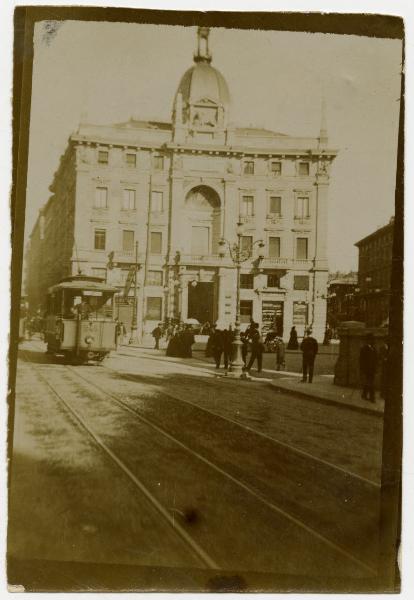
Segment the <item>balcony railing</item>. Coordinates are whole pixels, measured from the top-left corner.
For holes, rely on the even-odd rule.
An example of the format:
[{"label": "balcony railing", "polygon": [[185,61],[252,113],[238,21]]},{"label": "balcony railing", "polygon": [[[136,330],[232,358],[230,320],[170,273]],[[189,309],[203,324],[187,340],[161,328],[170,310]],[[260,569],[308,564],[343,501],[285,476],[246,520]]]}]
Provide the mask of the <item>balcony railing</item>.
[{"label": "balcony railing", "polygon": [[266,257],[261,260],[260,265],[263,268],[275,268],[279,267],[284,268],[298,268],[309,269],[313,262],[309,259],[280,258],[272,257]]},{"label": "balcony railing", "polygon": [[[131,264],[135,262],[135,251],[126,251],[120,250],[114,252],[113,261],[115,263],[126,263]],[[142,264],[145,260],[145,253],[138,253],[138,262]]]},{"label": "balcony railing", "polygon": [[219,254],[207,254],[203,255],[185,254],[181,254],[180,263],[183,264],[205,265],[214,263],[215,264],[219,263],[222,260]]},{"label": "balcony railing", "polygon": [[253,223],[255,220],[255,215],[253,214],[249,215],[240,215],[239,218],[239,222],[244,223]]}]

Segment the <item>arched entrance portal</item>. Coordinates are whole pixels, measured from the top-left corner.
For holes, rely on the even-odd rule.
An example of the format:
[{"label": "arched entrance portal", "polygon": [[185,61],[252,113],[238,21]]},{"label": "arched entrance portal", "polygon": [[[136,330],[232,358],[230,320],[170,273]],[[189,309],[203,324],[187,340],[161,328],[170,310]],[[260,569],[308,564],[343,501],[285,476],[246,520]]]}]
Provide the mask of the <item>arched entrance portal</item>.
[{"label": "arched entrance portal", "polygon": [[190,228],[190,254],[197,256],[204,256],[218,253],[218,245],[221,235],[221,206],[220,199],[216,191],[209,187],[204,185],[200,185],[190,190],[187,194],[185,204],[187,218]]},{"label": "arched entrance portal", "polygon": [[[203,257],[218,254],[221,235],[221,221],[222,217],[220,197],[214,189],[204,185],[200,185],[190,190],[186,196],[185,207],[188,226],[189,238],[187,242],[191,258],[197,262]],[[216,308],[217,298],[215,267],[204,267],[202,271],[202,275],[189,282],[187,290],[188,295],[187,312],[187,317],[196,319],[202,324],[208,322],[212,324],[216,318],[217,312]]]}]

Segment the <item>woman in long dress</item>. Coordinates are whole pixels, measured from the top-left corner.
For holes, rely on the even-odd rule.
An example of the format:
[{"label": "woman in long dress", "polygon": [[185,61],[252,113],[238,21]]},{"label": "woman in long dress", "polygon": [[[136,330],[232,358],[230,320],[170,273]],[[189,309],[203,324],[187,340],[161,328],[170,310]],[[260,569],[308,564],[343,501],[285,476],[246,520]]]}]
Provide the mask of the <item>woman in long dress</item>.
[{"label": "woman in long dress", "polygon": [[290,336],[288,344],[287,349],[292,350],[297,350],[299,347],[298,341],[298,337],[295,326],[293,326],[290,332]]}]

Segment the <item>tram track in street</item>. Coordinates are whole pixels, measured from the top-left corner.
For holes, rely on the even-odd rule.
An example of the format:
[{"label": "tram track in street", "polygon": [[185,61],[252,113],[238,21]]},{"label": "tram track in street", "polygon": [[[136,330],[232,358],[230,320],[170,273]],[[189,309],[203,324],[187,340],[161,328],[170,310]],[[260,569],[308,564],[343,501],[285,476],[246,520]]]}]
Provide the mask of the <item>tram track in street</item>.
[{"label": "tram track in street", "polygon": [[[271,442],[297,455],[340,473],[345,477],[358,481],[379,491],[382,488],[380,483],[349,470],[298,447],[277,438],[237,420],[206,407],[195,403],[188,399],[179,396],[170,392],[160,392],[153,384],[147,383],[148,387],[163,396],[168,397],[177,402],[186,404],[198,410],[222,420]],[[122,370],[117,370],[107,366],[106,364],[102,364],[97,368],[106,370],[115,374],[122,374],[123,379],[137,383],[136,377]],[[210,375],[210,378],[203,379],[203,385],[214,386],[215,380],[214,373],[211,373],[205,369],[199,369],[195,366],[194,369]],[[154,362],[156,359],[145,355],[144,359]],[[183,371],[183,376],[186,377],[187,366]],[[178,367],[182,364],[174,362]],[[42,351],[44,346],[38,346]],[[83,377],[77,372],[75,373],[80,377]],[[73,368],[67,365],[63,365],[69,368]],[[128,356],[135,358],[132,354]]]},{"label": "tram track in street", "polygon": [[[375,567],[370,563],[354,555],[347,549],[333,541],[273,502],[258,490],[242,481],[192,448],[154,421],[145,417],[127,403],[121,397],[110,392],[79,372],[79,368],[60,364],[62,368],[77,379],[82,381],[116,404],[155,431],[173,442],[195,458],[214,470],[248,493],[271,510],[281,515],[297,527],[302,529],[322,542],[332,549],[361,567],[371,574],[375,572]],[[361,480],[363,484],[371,485],[378,490],[378,484],[367,479],[356,476],[351,472],[321,460],[317,457],[275,439],[229,418],[172,395],[161,392],[161,395],[183,403],[207,414],[225,421],[252,434],[260,436],[267,441],[280,446],[308,460],[316,461],[325,467],[333,468],[346,477]],[[127,376],[121,371],[116,371],[105,366],[105,370],[124,377],[132,383],[136,383],[133,376]],[[102,366],[96,367],[91,366],[86,370],[93,369],[102,373]]]},{"label": "tram track in street", "polygon": [[177,445],[198,460],[200,460],[218,473],[226,478],[249,494],[272,511],[276,512],[295,526],[300,528],[316,538],[328,547],[341,555],[371,574],[375,572],[375,568],[371,565],[361,560],[350,552],[326,537],[302,521],[296,518],[282,509],[259,492],[238,479],[228,472],[224,470],[204,456],[194,450],[178,439],[156,423],[149,419],[142,416],[133,408],[118,396],[111,393],[82,375],[76,370],[71,367],[66,365],[62,365],[64,369],[78,380],[80,379],[116,404],[142,422]]},{"label": "tram track in street", "polygon": [[[296,446],[294,446],[247,425],[241,422],[219,413],[215,411],[168,392],[161,392],[164,396],[172,398],[178,402],[185,403],[201,411],[205,412],[230,423],[281,446],[292,452],[340,472],[345,476],[362,482],[379,490],[381,487],[380,483],[348,470],[331,462],[327,461]],[[136,383],[134,376],[124,372],[112,369],[106,365],[101,365],[107,370],[117,373],[121,372],[124,379]],[[203,381],[203,384],[214,385],[214,381]],[[149,360],[155,360],[148,357],[144,357]]]},{"label": "tram track in street", "polygon": [[23,350],[21,350],[22,354],[34,370],[39,378],[43,382],[80,427],[85,432],[93,439],[95,443],[105,454],[128,478],[138,489],[148,502],[172,529],[177,536],[188,546],[198,559],[202,566],[217,570],[221,569],[218,565],[192,537],[162,505],[147,488],[125,464],[92,429],[76,409],[73,408],[68,400],[63,397],[62,393],[57,390],[44,375],[39,367],[35,367],[33,362]]}]

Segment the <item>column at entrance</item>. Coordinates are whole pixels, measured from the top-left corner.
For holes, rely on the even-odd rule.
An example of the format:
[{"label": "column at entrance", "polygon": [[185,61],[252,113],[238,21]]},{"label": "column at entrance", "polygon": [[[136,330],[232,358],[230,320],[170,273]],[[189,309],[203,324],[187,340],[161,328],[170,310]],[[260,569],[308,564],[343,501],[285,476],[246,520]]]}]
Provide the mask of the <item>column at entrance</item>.
[{"label": "column at entrance", "polygon": [[220,267],[218,270],[218,300],[217,321],[227,326],[230,324],[234,325],[236,308],[235,305],[235,269],[233,268]]}]

